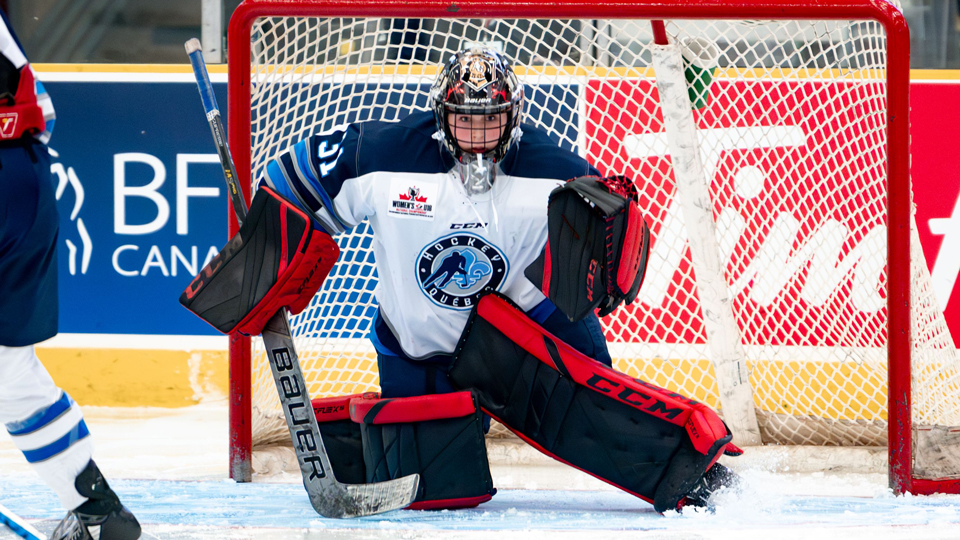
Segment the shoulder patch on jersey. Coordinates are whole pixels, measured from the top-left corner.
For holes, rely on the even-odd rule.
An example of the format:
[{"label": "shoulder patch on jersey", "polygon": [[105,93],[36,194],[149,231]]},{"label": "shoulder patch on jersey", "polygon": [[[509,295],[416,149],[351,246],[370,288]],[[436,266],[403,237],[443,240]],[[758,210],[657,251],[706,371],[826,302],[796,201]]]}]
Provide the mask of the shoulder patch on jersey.
[{"label": "shoulder patch on jersey", "polygon": [[415,218],[433,220],[435,213],[435,204],[437,199],[438,187],[436,183],[420,181],[401,177],[393,177],[391,181],[387,210],[389,215],[402,218]]},{"label": "shoulder patch on jersey", "polygon": [[509,263],[500,249],[478,236],[470,233],[456,233],[436,240],[422,250],[417,261],[417,277],[421,290],[437,305],[457,310],[468,310],[473,308],[482,292],[487,288],[498,289],[506,276],[509,267]]}]

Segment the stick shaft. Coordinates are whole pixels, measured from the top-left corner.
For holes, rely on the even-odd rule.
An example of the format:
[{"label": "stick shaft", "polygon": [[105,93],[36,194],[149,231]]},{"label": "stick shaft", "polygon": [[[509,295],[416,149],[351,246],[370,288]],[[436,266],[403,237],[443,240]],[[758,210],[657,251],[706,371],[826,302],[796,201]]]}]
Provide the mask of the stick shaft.
[{"label": "stick shaft", "polygon": [[[321,516],[337,518],[366,516],[402,508],[413,502],[417,494],[419,475],[415,474],[388,481],[366,484],[344,484],[337,481],[333,473],[328,454],[324,446],[289,327],[287,307],[283,307],[271,317],[262,333],[263,339],[290,435],[296,452],[305,489],[313,507]],[[224,137],[219,113],[198,40],[192,39],[184,45],[191,60],[204,107],[217,147],[225,178],[229,188],[231,201],[239,223],[243,223],[247,208],[241,197],[236,178],[235,167]]]},{"label": "stick shaft", "polygon": [[242,224],[246,216],[247,208],[246,204],[243,200],[237,180],[235,167],[229,148],[216,98],[202,54],[197,39],[191,39],[186,46],[196,79],[201,99],[218,153],[229,192],[229,196],[239,224]]},{"label": "stick shaft", "polygon": [[24,520],[2,505],[0,505],[0,524],[5,525],[17,535],[27,540],[47,540],[45,536],[29,524]]}]

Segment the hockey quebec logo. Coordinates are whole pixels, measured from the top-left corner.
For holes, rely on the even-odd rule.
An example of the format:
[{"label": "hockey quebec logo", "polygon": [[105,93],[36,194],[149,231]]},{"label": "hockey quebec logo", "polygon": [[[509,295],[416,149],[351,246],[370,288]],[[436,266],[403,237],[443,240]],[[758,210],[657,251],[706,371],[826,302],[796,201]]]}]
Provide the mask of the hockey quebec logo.
[{"label": "hockey quebec logo", "polygon": [[460,233],[441,238],[425,247],[420,253],[417,264],[418,281],[422,290],[435,303],[442,306],[459,310],[469,310],[475,305],[481,292],[487,288],[498,289],[508,271],[508,263],[503,254],[498,248],[475,235]]}]

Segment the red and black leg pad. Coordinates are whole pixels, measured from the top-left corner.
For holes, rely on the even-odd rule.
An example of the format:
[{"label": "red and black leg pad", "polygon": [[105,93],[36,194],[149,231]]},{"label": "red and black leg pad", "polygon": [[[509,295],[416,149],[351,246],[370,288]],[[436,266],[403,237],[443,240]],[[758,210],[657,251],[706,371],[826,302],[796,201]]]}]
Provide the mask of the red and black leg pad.
[{"label": "red and black leg pad", "polygon": [[[475,398],[469,391],[452,393],[380,400],[376,394],[369,394],[317,399],[313,403],[324,444],[330,456],[334,474],[339,481],[353,483],[371,483],[389,480],[415,473],[420,475],[417,498],[407,509],[419,510],[469,508],[490,500],[496,492],[490,474],[483,434],[481,414]],[[344,417],[343,405],[349,407],[349,416]]]},{"label": "red and black leg pad", "polygon": [[368,393],[313,399],[312,404],[321,434],[324,447],[327,452],[335,478],[340,482],[351,484],[361,484],[366,482],[366,471],[363,458],[362,439],[360,425],[351,420],[349,405],[351,400],[367,396],[378,399],[379,393]]},{"label": "red and black leg pad", "polygon": [[676,508],[695,485],[731,444],[732,435],[714,411],[702,404],[615,371],[587,357],[545,331],[498,292],[483,296],[473,311],[457,349],[449,374],[454,387],[473,390],[483,410],[542,452],[652,503],[658,512]]},{"label": "red and black leg pad", "polygon": [[263,186],[258,189],[250,207],[249,212],[238,233],[200,272],[181,295],[179,302],[223,333],[237,332],[248,335],[259,334],[270,317],[284,306],[294,315],[306,308],[339,256],[339,247],[327,233],[316,228],[311,217],[298,207],[268,187]]},{"label": "red and black leg pad", "polygon": [[412,473],[420,473],[420,484],[417,497],[408,509],[448,509],[473,507],[490,500],[496,491],[490,474],[483,434],[481,415],[475,398],[469,391],[393,399],[355,399],[351,401],[351,419],[361,425],[364,457],[368,483],[399,478]]}]

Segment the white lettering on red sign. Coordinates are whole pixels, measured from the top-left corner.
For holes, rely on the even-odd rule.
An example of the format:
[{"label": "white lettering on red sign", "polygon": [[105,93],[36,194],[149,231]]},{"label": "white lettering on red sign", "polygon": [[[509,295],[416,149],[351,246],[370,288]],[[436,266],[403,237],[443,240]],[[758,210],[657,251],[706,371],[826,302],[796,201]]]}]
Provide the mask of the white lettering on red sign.
[{"label": "white lettering on red sign", "polygon": [[[877,346],[884,338],[882,331],[847,334],[827,325],[844,320],[843,327],[883,328],[886,315],[886,198],[884,133],[882,124],[870,115],[861,114],[858,98],[841,83],[827,87],[815,81],[720,83],[711,106],[697,114],[700,159],[711,185],[720,256],[747,343],[807,344],[812,334],[821,346],[840,340],[862,346]],[[656,335],[658,339],[703,340],[694,275],[681,210],[669,164],[671,152],[656,100],[656,89],[651,81],[596,82],[587,91],[585,150],[588,158],[604,173],[624,173],[635,179],[653,238],[646,279],[638,297],[648,314],[633,331]],[[610,107],[617,109],[616,122],[611,120]]]}]

